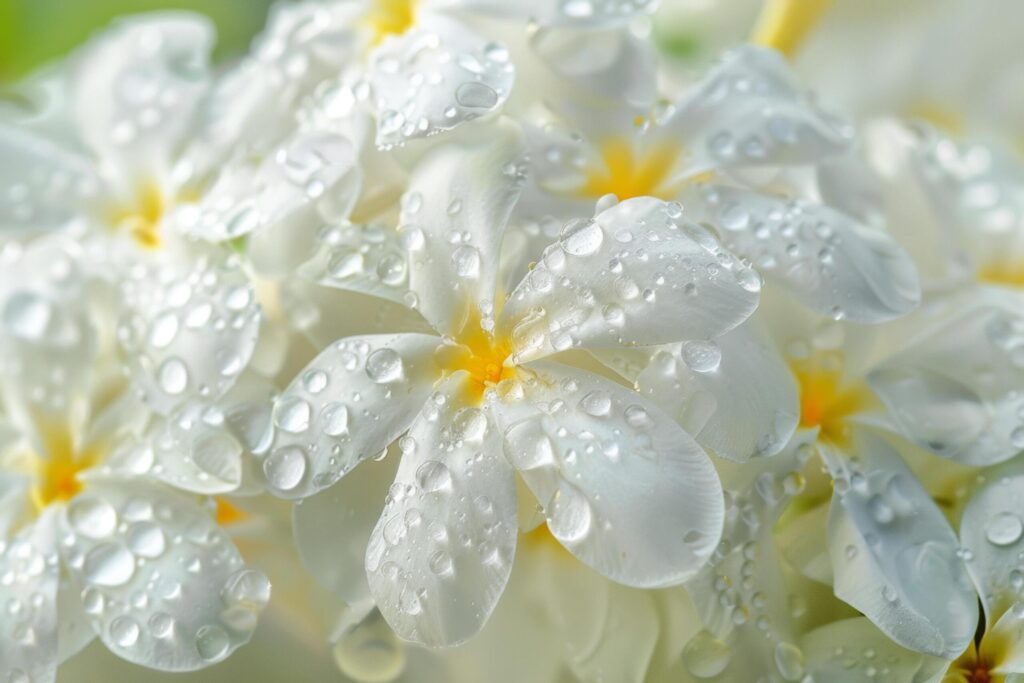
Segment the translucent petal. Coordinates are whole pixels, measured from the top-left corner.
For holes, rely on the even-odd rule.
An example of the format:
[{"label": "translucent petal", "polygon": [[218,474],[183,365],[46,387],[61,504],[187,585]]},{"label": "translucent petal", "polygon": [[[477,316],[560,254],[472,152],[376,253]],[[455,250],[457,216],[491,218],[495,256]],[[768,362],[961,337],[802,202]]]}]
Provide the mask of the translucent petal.
[{"label": "translucent petal", "polygon": [[413,172],[402,201],[401,230],[409,261],[409,288],[415,295],[417,308],[440,334],[457,334],[474,310],[486,315],[494,311],[499,255],[507,221],[519,194],[523,178],[523,149],[521,132],[515,124],[505,120],[468,132],[457,141],[437,147],[420,160]]},{"label": "translucent petal", "polygon": [[916,307],[920,299],[920,288],[916,269],[909,255],[884,232],[864,226],[826,206],[765,195],[734,187],[710,186],[703,189],[694,209],[705,214],[708,221],[718,227],[723,243],[736,253],[751,260],[760,273],[817,312],[855,322],[876,323],[904,315]]},{"label": "translucent petal", "polygon": [[897,426],[906,436],[937,454],[968,465],[983,466],[1005,461],[1024,450],[1024,400],[1019,389],[1024,385],[1024,369],[1020,362],[1020,331],[1024,329],[1024,317],[1019,314],[1021,301],[1007,301],[1007,308],[972,302],[967,309],[926,330],[868,377],[872,388],[886,404]]},{"label": "translucent petal", "polygon": [[845,471],[832,470],[837,482],[830,513],[828,533],[836,596],[858,609],[898,644],[909,649],[950,659],[960,655],[973,638],[978,619],[977,598],[959,555],[957,539],[941,511],[885,439],[864,429],[856,432],[854,450],[860,458],[860,465],[850,463]]},{"label": "translucent petal", "polygon": [[91,42],[76,56],[70,81],[72,106],[82,136],[98,157],[110,163],[122,190],[134,191],[140,183],[153,182],[162,184],[170,178],[175,153],[192,125],[193,116],[209,84],[207,59],[216,36],[212,24],[201,15],[178,12],[167,12],[125,19]]},{"label": "translucent petal", "polygon": [[159,412],[166,413],[189,400],[219,398],[230,388],[247,365],[256,343],[261,315],[252,283],[239,257],[227,247],[182,240],[168,243],[157,258],[139,260],[137,252],[119,255],[117,264],[127,280],[122,287],[127,309],[118,324],[118,339],[136,373],[135,378],[150,405]]},{"label": "translucent petal", "polygon": [[743,461],[755,456],[773,455],[786,445],[796,426],[799,410],[796,387],[791,372],[764,334],[750,323],[746,323],[713,340],[685,342],[656,354],[647,367],[637,378],[637,388],[668,414],[673,416],[702,445],[727,458]]},{"label": "translucent petal", "polygon": [[441,0],[438,6],[448,5],[508,19],[529,19],[543,26],[570,26],[578,28],[589,28],[626,23],[632,19],[653,11],[658,3],[654,0],[523,0],[514,4],[496,0]]},{"label": "translucent petal", "polygon": [[33,523],[7,542],[0,542],[0,601],[5,607],[4,619],[0,619],[0,674],[8,681],[31,681],[35,683],[51,683],[55,681],[58,659],[58,626],[57,597],[60,569],[57,547],[56,508],[51,508]]},{"label": "translucent petal", "polygon": [[660,587],[680,583],[695,574],[719,542],[724,517],[721,487],[711,461],[691,437],[647,399],[632,390],[592,374],[551,363],[537,363],[520,370],[523,398],[516,400],[517,388],[511,387],[502,403],[495,402],[505,433],[505,453],[542,505],[551,534],[579,559],[614,581],[637,587]]},{"label": "translucent petal", "polygon": [[973,494],[964,510],[960,523],[960,542],[971,556],[966,566],[984,606],[986,623],[993,624],[1019,599],[1019,593],[1024,584],[1024,563],[1019,555],[1024,546],[1024,503],[1016,492],[1024,479],[1024,463],[1018,459],[988,471],[984,481]]},{"label": "translucent petal", "polygon": [[349,605],[361,604],[370,599],[369,586],[366,579],[365,562],[366,549],[373,530],[380,516],[389,487],[394,479],[399,456],[393,455],[380,462],[368,461],[327,489],[296,503],[292,515],[295,542],[305,567],[319,583],[338,595]]},{"label": "translucent petal", "polygon": [[760,283],[758,275],[740,263],[705,230],[683,219],[679,205],[645,197],[626,200],[598,214],[595,219],[570,221],[563,229],[559,242],[548,247],[537,264],[512,293],[501,315],[500,328],[510,332],[517,359],[523,362],[575,347],[651,346],[684,340],[714,338],[747,319],[758,303]]},{"label": "translucent petal", "polygon": [[113,653],[129,661],[164,671],[191,671],[219,662],[251,638],[258,616],[270,597],[270,584],[262,573],[247,566],[226,533],[191,499],[160,485],[138,480],[90,480],[85,492],[73,499],[62,516],[62,554],[101,639]]},{"label": "translucent petal", "polygon": [[0,196],[0,234],[5,238],[64,228],[90,214],[90,202],[94,201],[101,188],[94,170],[85,158],[64,149],[46,139],[7,125],[0,125],[0,185],[6,189]]},{"label": "translucent petal", "polygon": [[904,649],[892,641],[866,618],[857,617],[833,622],[810,631],[801,639],[801,646],[806,662],[806,672],[816,680],[826,680],[830,683],[860,683],[872,671],[878,671],[880,663],[884,663],[886,674],[894,680],[920,682],[929,680],[946,665],[942,660]]},{"label": "translucent petal", "polygon": [[478,632],[490,615],[510,576],[517,538],[515,473],[500,453],[500,432],[487,411],[463,401],[465,376],[457,375],[448,380],[430,399],[402,442],[401,464],[367,548],[366,568],[370,589],[382,614],[401,637],[433,647],[461,643]]},{"label": "translucent petal", "polygon": [[347,337],[328,347],[303,369],[276,401],[274,409],[274,439],[269,453],[263,460],[263,467],[271,493],[286,498],[302,498],[328,487],[364,459],[376,456],[408,428],[422,408],[441,372],[434,358],[435,351],[443,342],[433,335],[411,334]]},{"label": "translucent petal", "polygon": [[690,152],[677,172],[687,177],[710,169],[746,166],[813,163],[825,156],[843,151],[849,142],[850,132],[838,120],[822,111],[802,89],[782,56],[774,50],[745,46],[725,54],[722,59],[675,108],[673,113],[653,132],[660,137],[683,137]]},{"label": "translucent petal", "polygon": [[438,134],[500,109],[510,92],[514,81],[514,68],[506,49],[475,34],[458,21],[439,15],[424,13],[413,28],[398,36],[389,37],[370,54],[368,79],[372,87],[378,109],[376,145],[388,149],[409,140]]}]

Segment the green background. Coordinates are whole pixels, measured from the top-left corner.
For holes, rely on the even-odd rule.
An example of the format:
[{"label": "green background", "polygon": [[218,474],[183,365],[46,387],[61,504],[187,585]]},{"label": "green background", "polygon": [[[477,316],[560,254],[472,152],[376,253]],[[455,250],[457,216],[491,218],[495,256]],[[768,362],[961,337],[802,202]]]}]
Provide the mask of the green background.
[{"label": "green background", "polygon": [[252,38],[263,26],[271,0],[0,0],[0,82],[10,82],[53,59],[65,54],[118,16],[161,9],[183,9],[196,11],[208,15],[217,25],[219,37],[215,57],[220,59],[244,52]]}]

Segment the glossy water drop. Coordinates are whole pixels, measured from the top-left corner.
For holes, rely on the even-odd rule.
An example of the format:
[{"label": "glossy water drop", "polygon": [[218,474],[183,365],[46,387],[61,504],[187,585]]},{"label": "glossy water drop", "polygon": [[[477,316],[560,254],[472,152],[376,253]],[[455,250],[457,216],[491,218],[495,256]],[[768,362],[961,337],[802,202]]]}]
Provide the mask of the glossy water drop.
[{"label": "glossy water drop", "polygon": [[1021,537],[1024,532],[1024,524],[1019,516],[1011,512],[1003,512],[995,515],[988,520],[985,529],[986,537],[991,544],[998,546],[1007,546],[1016,543]]},{"label": "glossy water drop", "polygon": [[564,543],[573,543],[581,540],[589,533],[592,522],[592,512],[590,504],[582,493],[571,484],[563,484],[558,491],[548,512],[548,527],[554,537]]},{"label": "glossy water drop", "polygon": [[681,350],[682,358],[687,367],[698,373],[708,373],[713,372],[719,368],[722,358],[721,349],[712,341],[690,341],[683,344]]},{"label": "glossy water drop", "polygon": [[123,585],[131,579],[134,573],[135,565],[133,556],[124,546],[118,543],[104,543],[93,548],[86,556],[83,568],[83,575],[88,583],[99,586],[114,587]]},{"label": "glossy water drop", "polygon": [[404,370],[401,356],[396,351],[386,348],[374,350],[367,358],[365,369],[367,376],[376,383],[381,384],[393,382],[402,378]]},{"label": "glossy water drop", "polygon": [[132,618],[128,616],[119,616],[110,623],[109,630],[110,636],[113,642],[118,646],[127,648],[135,645],[138,640],[140,633],[140,628],[137,622]]},{"label": "glossy water drop", "polygon": [[158,372],[158,382],[165,393],[172,395],[180,394],[186,389],[189,379],[188,371],[184,363],[179,359],[174,356],[165,360],[160,366]]},{"label": "glossy water drop", "polygon": [[481,260],[481,256],[479,250],[472,246],[468,245],[462,245],[453,251],[451,258],[452,265],[455,272],[458,276],[464,279],[476,279],[480,276]]},{"label": "glossy water drop", "polygon": [[278,489],[286,491],[293,489],[300,483],[305,474],[307,466],[305,452],[298,446],[286,446],[273,451],[263,463],[264,472],[270,484]]},{"label": "glossy water drop", "polygon": [[499,97],[497,92],[485,83],[471,81],[459,85],[455,94],[456,100],[460,105],[470,108],[479,108],[488,109],[493,107],[497,104]]},{"label": "glossy water drop", "polygon": [[452,479],[450,471],[447,466],[440,462],[431,460],[427,461],[420,465],[416,472],[416,477],[418,485],[426,492],[434,492],[442,490],[450,490],[452,485]]},{"label": "glossy water drop", "polygon": [[731,652],[728,644],[717,638],[707,630],[701,630],[690,639],[685,646],[681,654],[684,665],[689,673],[698,678],[704,679],[716,677],[726,669],[731,659]]},{"label": "glossy water drop", "polygon": [[597,253],[600,249],[604,238],[604,230],[592,219],[578,219],[569,222],[562,228],[559,239],[562,249],[570,255],[584,257]]},{"label": "glossy water drop", "polygon": [[198,629],[195,638],[195,643],[196,649],[202,659],[211,662],[220,660],[226,655],[230,644],[229,638],[226,632],[218,626],[214,625],[204,625]]},{"label": "glossy water drop", "polygon": [[280,398],[275,405],[273,414],[275,425],[284,431],[295,434],[303,433],[309,428],[311,415],[311,408],[308,402],[300,397],[287,395]]},{"label": "glossy water drop", "polygon": [[99,497],[89,494],[85,494],[74,498],[69,505],[67,511],[68,520],[75,531],[83,536],[95,539],[104,538],[113,533],[117,523],[117,515],[112,505]]}]

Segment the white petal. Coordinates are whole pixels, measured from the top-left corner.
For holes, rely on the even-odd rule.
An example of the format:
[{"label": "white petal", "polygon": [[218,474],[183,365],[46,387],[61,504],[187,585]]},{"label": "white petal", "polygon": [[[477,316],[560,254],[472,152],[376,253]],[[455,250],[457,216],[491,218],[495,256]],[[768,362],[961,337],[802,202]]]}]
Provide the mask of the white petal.
[{"label": "white petal", "polygon": [[[13,532],[20,528],[31,506],[30,492],[33,480],[27,475],[10,472],[1,472],[0,477],[0,538],[11,538]],[[0,457],[5,453],[5,449],[0,445]]]},{"label": "white petal", "polygon": [[155,410],[165,413],[189,400],[219,398],[230,388],[247,365],[256,343],[261,315],[252,283],[238,256],[227,247],[193,242],[178,241],[169,244],[153,259],[139,261],[131,252],[124,256],[127,282],[121,288],[126,294],[127,311],[118,325],[119,340],[136,372],[136,379],[148,402]]},{"label": "white petal", "polygon": [[386,149],[407,140],[429,136],[450,130],[462,123],[486,115],[499,109],[507,98],[514,82],[514,69],[507,50],[501,45],[488,42],[455,20],[439,15],[425,14],[414,28],[396,37],[389,37],[371,53],[368,78],[373,90],[378,110],[377,145]]},{"label": "white petal", "polygon": [[978,619],[977,598],[957,553],[958,541],[941,511],[888,443],[879,436],[862,429],[855,433],[855,448],[862,464],[832,475],[838,480],[830,514],[828,533],[836,596],[858,609],[894,641],[909,649],[951,659],[961,654],[973,638]]},{"label": "white petal", "polygon": [[33,242],[26,250],[7,249],[0,256],[0,383],[0,396],[7,421],[41,448],[48,431],[56,428],[75,429],[81,426],[86,414],[85,400],[94,377],[94,361],[98,346],[97,334],[93,324],[89,283],[79,246],[58,236]]},{"label": "white petal", "polygon": [[270,598],[270,586],[262,572],[247,567],[226,533],[192,500],[161,485],[135,480],[91,480],[85,491],[70,502],[62,519],[62,550],[66,565],[81,592],[86,611],[92,616],[100,637],[111,651],[126,660],[164,671],[192,671],[220,661],[251,638],[259,613]]},{"label": "white petal", "polygon": [[436,148],[421,159],[413,172],[402,202],[401,224],[409,256],[409,287],[416,296],[418,309],[439,333],[457,334],[471,314],[473,305],[484,314],[493,311],[500,251],[506,225],[522,183],[523,143],[519,127],[505,119],[494,125],[468,131],[460,140]]},{"label": "white petal", "polygon": [[400,636],[432,647],[461,643],[478,632],[490,615],[510,575],[517,537],[515,473],[500,453],[501,432],[484,409],[463,403],[464,375],[452,377],[432,396],[402,442],[402,460],[382,513],[366,550],[366,571],[372,593],[381,612]]},{"label": "white petal", "polygon": [[190,126],[200,100],[208,86],[207,61],[215,35],[212,24],[201,15],[169,12],[124,20],[89,44],[76,56],[70,83],[73,109],[81,134],[97,155],[112,166],[106,170],[113,172],[125,191],[137,190],[136,185],[151,182],[161,183],[169,179],[176,152]]},{"label": "white petal", "polygon": [[1020,555],[1023,546],[1021,542],[1024,535],[1024,502],[1016,491],[1024,480],[1024,462],[1018,459],[986,472],[985,481],[974,493],[964,510],[960,523],[960,542],[973,556],[966,564],[967,570],[974,582],[985,608],[986,622],[993,625],[1017,600],[1024,570]]},{"label": "white petal", "polygon": [[658,353],[636,380],[638,390],[647,395],[664,411],[675,418],[701,445],[726,458],[743,461],[755,456],[775,454],[785,446],[796,427],[799,411],[796,388],[791,371],[761,331],[748,322],[711,341],[689,341]]},{"label": "white petal", "polygon": [[1020,314],[1021,298],[1003,307],[977,304],[927,330],[869,376],[871,387],[887,405],[890,414],[902,432],[914,441],[940,455],[968,465],[983,466],[1005,461],[1024,450],[1024,400],[1019,393],[1024,381],[1024,368],[1020,364],[1018,331],[1024,324],[1024,318]]},{"label": "white petal", "polygon": [[733,187],[713,186],[701,190],[700,211],[707,211],[707,219],[718,228],[724,244],[738,254],[749,259],[761,273],[817,312],[861,323],[877,323],[903,315],[911,311],[920,301],[920,288],[916,269],[908,254],[884,232],[861,225],[828,207],[796,200],[787,200]]},{"label": "white petal", "polygon": [[396,334],[345,338],[328,347],[304,368],[277,400],[274,409],[275,434],[271,450],[263,463],[271,493],[288,498],[306,497],[331,485],[362,460],[377,455],[409,427],[424,404],[441,372],[434,359],[435,350],[442,344],[440,337],[421,334]]},{"label": "white petal", "polygon": [[57,597],[60,569],[57,547],[56,508],[50,507],[40,518],[7,543],[0,541],[0,576],[5,577],[0,583],[0,601],[5,607],[4,619],[0,619],[0,674],[8,681],[31,681],[35,683],[51,683],[55,681],[58,659],[58,626]]},{"label": "white petal", "polygon": [[0,125],[0,156],[3,160],[0,170],[0,186],[6,189],[0,196],[0,233],[5,239],[14,236],[64,228],[89,215],[100,186],[94,170],[85,158],[62,148],[48,140],[7,125]]},{"label": "white petal", "polygon": [[[342,136],[324,131],[303,131],[290,137],[259,163],[249,159],[228,166],[222,170],[215,183],[203,196],[198,207],[189,206],[175,215],[177,227],[187,234],[213,241],[230,240],[274,226],[312,204],[323,205],[323,213],[314,213],[305,242],[309,244],[324,221],[346,217],[354,203],[361,181],[354,146]],[[289,247],[286,237],[278,235],[277,248]],[[294,226],[290,223],[287,238],[296,239]]]},{"label": "white petal", "polygon": [[544,508],[551,534],[579,559],[614,581],[637,587],[659,587],[681,583],[696,572],[718,543],[723,525],[723,493],[711,461],[691,437],[647,399],[633,391],[598,376],[550,363],[537,363],[521,370],[526,397],[516,405],[511,397],[497,405],[505,431],[505,452]]},{"label": "white petal", "polygon": [[492,15],[501,18],[521,20],[528,19],[544,26],[570,26],[578,28],[587,28],[628,23],[631,19],[651,12],[657,7],[657,0],[524,0],[514,3],[504,2],[500,0],[437,0],[435,7],[451,6]]},{"label": "white petal", "polygon": [[320,584],[328,588],[350,605],[362,604],[370,599],[369,586],[366,579],[365,562],[366,549],[373,530],[380,516],[389,487],[394,479],[399,456],[393,455],[380,462],[368,461],[329,488],[296,503],[292,515],[295,542],[304,566]]},{"label": "white petal", "polygon": [[647,197],[627,200],[597,215],[592,221],[572,221],[564,227],[559,242],[547,248],[539,263],[519,284],[502,312],[501,327],[511,332],[514,350],[520,363],[574,347],[650,346],[690,339],[714,338],[747,319],[758,303],[759,277],[733,257],[707,231],[683,219],[678,206]]},{"label": "white petal", "polygon": [[154,476],[179,489],[208,495],[231,492],[238,488],[242,480],[242,457],[246,448],[230,431],[225,423],[225,414],[218,406],[196,401],[178,409],[164,421],[158,421],[147,435],[142,447],[152,449],[155,467],[150,471]]},{"label": "white petal", "polygon": [[800,643],[806,663],[806,672],[815,680],[827,681],[831,683],[861,683],[870,670],[878,671],[881,662],[890,680],[924,682],[946,665],[942,660],[904,649],[893,642],[867,619],[862,617],[839,620],[817,628],[804,635]]},{"label": "white petal", "polygon": [[774,50],[745,46],[727,54],[676,107],[674,114],[659,127],[662,135],[682,136],[692,154],[687,160],[683,175],[691,175],[711,169],[743,166],[812,163],[824,156],[842,151],[847,146],[849,134],[841,123],[819,109],[801,88],[782,56]]}]

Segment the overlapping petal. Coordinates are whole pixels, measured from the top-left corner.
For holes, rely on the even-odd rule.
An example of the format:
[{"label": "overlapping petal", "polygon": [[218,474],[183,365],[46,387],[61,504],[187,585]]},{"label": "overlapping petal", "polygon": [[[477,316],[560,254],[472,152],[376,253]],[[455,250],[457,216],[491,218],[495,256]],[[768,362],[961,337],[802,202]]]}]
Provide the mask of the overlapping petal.
[{"label": "overlapping petal", "polygon": [[402,441],[402,461],[366,551],[366,569],[371,591],[381,612],[401,637],[433,646],[458,644],[476,633],[488,619],[511,573],[518,532],[516,521],[516,493],[514,471],[501,454],[501,431],[487,412],[464,402],[466,376],[454,375],[432,395]]},{"label": "overlapping petal", "polygon": [[442,344],[441,338],[430,335],[409,333],[345,338],[329,346],[304,368],[275,402],[274,417],[275,432],[270,452],[262,461],[270,491],[285,498],[301,498],[328,487],[362,460],[379,454],[411,425],[429,396],[440,373],[434,354]]},{"label": "overlapping petal", "polygon": [[575,347],[651,346],[689,339],[710,339],[725,333],[747,318],[758,304],[760,277],[737,260],[707,231],[685,220],[678,205],[647,197],[623,201],[592,219],[570,222],[563,230],[559,242],[547,248],[539,262],[510,296],[499,321],[500,328],[511,332],[516,360],[523,362]]},{"label": "overlapping petal", "polygon": [[117,656],[152,668],[169,671],[191,671],[222,660],[251,637],[259,613],[270,598],[270,586],[264,574],[247,566],[226,533],[192,500],[161,485],[138,480],[96,479],[89,482],[88,490],[71,501],[61,516],[61,554],[101,639]]},{"label": "overlapping petal", "polygon": [[496,407],[505,432],[505,452],[543,508],[551,534],[580,560],[613,580],[636,587],[661,587],[680,583],[694,574],[719,542],[723,521],[723,498],[718,478],[708,456],[680,427],[643,396],[603,378],[550,363],[534,363],[524,370],[524,397],[520,403]]}]

